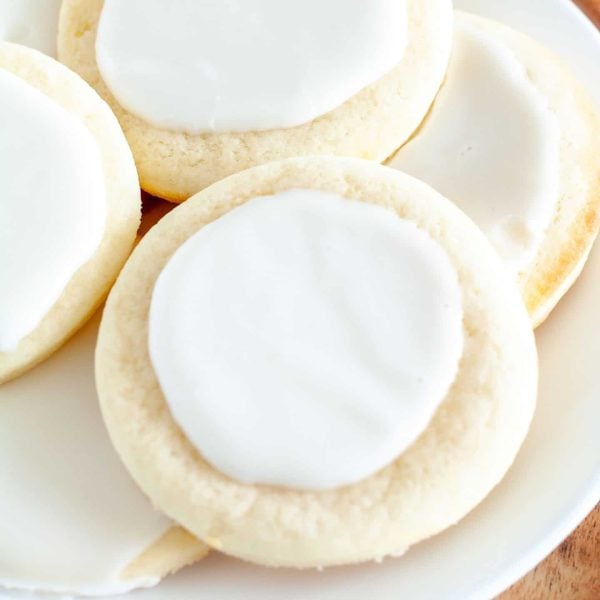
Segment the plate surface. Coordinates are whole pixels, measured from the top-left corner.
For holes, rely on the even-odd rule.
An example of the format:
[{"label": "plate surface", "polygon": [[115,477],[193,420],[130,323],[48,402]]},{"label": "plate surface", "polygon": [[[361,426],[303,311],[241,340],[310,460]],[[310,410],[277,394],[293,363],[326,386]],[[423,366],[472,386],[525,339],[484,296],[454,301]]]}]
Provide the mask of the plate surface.
[{"label": "plate surface", "polygon": [[[122,598],[129,600],[266,600],[297,599],[342,600],[408,598],[415,600],[490,599],[518,579],[555,548],[600,500],[600,374],[600,310],[596,309],[600,295],[600,245],[596,247],[581,278],[538,333],[541,375],[539,404],[530,433],[511,471],[494,492],[461,523],[431,540],[416,546],[401,558],[386,560],[381,564],[307,572],[260,569],[216,554],[164,581],[154,589],[137,591]],[[600,107],[600,35],[568,0],[456,0],[456,7],[499,19],[534,36],[559,53],[587,85]]]}]

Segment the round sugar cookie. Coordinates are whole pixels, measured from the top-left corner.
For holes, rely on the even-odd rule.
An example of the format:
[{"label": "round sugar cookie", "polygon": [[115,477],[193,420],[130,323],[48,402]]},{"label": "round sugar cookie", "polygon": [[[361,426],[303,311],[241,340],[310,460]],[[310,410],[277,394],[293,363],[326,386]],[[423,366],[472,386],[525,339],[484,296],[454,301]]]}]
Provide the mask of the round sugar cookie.
[{"label": "round sugar cookie", "polygon": [[[357,159],[311,157],[284,160],[239,173],[209,187],[164,217],[145,237],[129,259],[108,298],[101,325],[96,354],[96,376],[102,412],[113,443],[133,477],[158,507],[216,550],[267,566],[315,567],[360,562],[395,554],[455,523],[483,499],[505,474],[525,437],[534,409],[537,384],[536,351],[530,323],[516,285],[481,232],[457,209],[426,184],[386,167]],[[356,482],[329,489],[243,483],[212,466],[184,432],[192,421],[179,426],[154,368],[149,349],[149,311],[159,276],[184,244],[207,230],[217,240],[216,225],[255,206],[258,198],[305,190],[337,195],[341,203],[384,214],[388,225],[407,227],[436,247],[453,274],[463,315],[457,321],[463,344],[452,382],[420,436],[384,467]],[[250,304],[260,307],[272,288],[257,291],[255,297],[233,292],[231,296],[216,301],[237,317]],[[313,352],[308,347],[283,369],[276,346],[272,348],[272,375],[288,368],[300,378]],[[185,377],[192,375],[179,361],[187,358],[201,370],[206,359],[185,348],[174,348],[172,367],[181,369],[179,383],[186,389]],[[321,234],[305,260],[335,254],[335,242]],[[284,464],[286,430],[272,431],[261,429],[284,440],[264,466]],[[371,316],[397,310],[374,292],[374,302],[365,290]],[[210,333],[216,349],[237,348],[223,328]],[[341,293],[330,314],[347,314],[352,299]],[[270,419],[263,412],[253,415],[252,404],[242,409],[251,424]],[[241,327],[259,340],[263,335],[260,324],[241,321]],[[362,357],[368,362],[377,355],[378,338],[367,338],[369,351]],[[224,365],[227,381],[242,392],[244,383]],[[230,243],[225,264],[234,264],[242,249]],[[238,463],[247,462],[233,431],[226,437],[238,451]],[[340,283],[321,278],[318,286],[336,293]],[[398,359],[388,356],[380,373],[383,379]],[[388,264],[393,269],[393,256],[381,256],[372,265]],[[215,396],[217,404],[238,401],[234,395]],[[258,438],[246,445],[248,456],[263,442]],[[250,220],[245,230],[250,237],[261,238]],[[337,371],[330,385],[344,384],[344,373]],[[266,326],[278,312],[274,306],[262,319]],[[206,334],[191,327],[192,345]],[[316,432],[307,431],[307,444],[318,442]],[[352,264],[344,264],[345,274],[352,281]],[[238,422],[236,403],[231,405],[232,421]],[[271,375],[260,370],[257,385]],[[455,298],[432,299],[449,306]],[[259,265],[249,276],[270,270]],[[424,376],[419,383],[437,384]],[[207,441],[206,449],[212,453],[214,442]],[[352,323],[362,319],[352,311]],[[278,306],[286,317],[288,306]],[[287,393],[282,388],[273,401]],[[225,269],[222,281],[230,281]],[[285,244],[287,229],[280,234]],[[303,221],[294,220],[302,231]]]},{"label": "round sugar cookie", "polygon": [[[29,328],[11,336],[7,333],[14,324],[15,316],[9,311],[20,311],[23,303],[17,300],[7,309],[0,334],[8,340],[0,353],[0,383],[17,376],[44,359],[69,338],[99,306],[131,250],[140,220],[140,195],[138,181],[131,153],[117,121],[109,108],[81,78],[57,62],[33,50],[6,42],[0,42],[0,73],[10,84],[26,91],[28,100],[32,96],[36,103],[47,103],[50,110],[77,125],[99,162],[97,183],[105,187],[101,193],[93,183],[80,182],[81,219],[90,219],[89,227],[95,226],[85,203],[95,194],[105,214],[97,217],[105,221],[98,244],[90,250],[89,258],[78,267],[63,287],[54,291],[55,302],[49,299],[47,311],[31,322]],[[35,201],[41,210],[31,216],[31,224],[52,233],[54,226],[60,231],[61,224],[53,221],[58,209],[43,202],[50,189],[35,189],[34,193],[40,195]],[[15,290],[10,277],[31,277],[33,282],[40,273],[36,273],[35,264],[20,264],[12,261],[3,270],[2,280],[7,289]],[[63,240],[61,233],[47,239],[47,247],[38,248],[31,260],[52,259]],[[63,185],[69,176],[64,174],[71,166],[61,166],[59,180],[52,180],[53,173],[47,174],[51,185]],[[16,199],[22,193],[11,180],[2,183]],[[18,149],[24,156],[22,169],[32,168],[28,148]],[[21,227],[23,235],[31,229],[21,219],[10,227]],[[16,262],[29,249],[19,247],[14,249]],[[39,175],[32,173],[31,185],[35,186]],[[51,293],[45,288],[40,291],[40,297]],[[17,244],[21,242],[19,230],[15,230]],[[17,271],[7,276],[9,266]],[[19,285],[30,285],[26,280]],[[41,217],[48,222],[39,223]],[[77,155],[77,145],[72,151]]]},{"label": "round sugar cookie", "polygon": [[143,188],[152,194],[177,202],[183,201],[206,186],[231,174],[259,164],[294,156],[315,155],[333,155],[352,156],[380,161],[389,156],[417,127],[425,115],[442,81],[449,58],[452,33],[452,9],[450,0],[437,0],[424,3],[419,0],[406,0],[407,42],[400,64],[374,83],[366,87],[334,109],[311,121],[297,126],[259,131],[227,131],[192,134],[157,127],[125,110],[117,101],[101,77],[97,64],[95,47],[98,23],[103,7],[103,0],[65,0],[62,5],[59,32],[59,56],[62,61],[85,78],[109,103],[120,121],[132,149]]},{"label": "round sugar cookie", "polygon": [[554,54],[529,37],[497,22],[467,13],[456,12],[454,49],[447,76],[430,112],[417,133],[386,164],[424,180],[458,205],[482,228],[518,279],[534,325],[540,325],[579,275],[595,239],[600,222],[600,117],[586,90]]},{"label": "round sugar cookie", "polygon": [[155,509],[130,478],[111,445],[100,415],[94,383],[94,355],[99,319],[97,314],[83,329],[38,369],[0,387],[0,527],[0,597],[5,598],[3,587],[64,594],[108,595],[156,584],[161,577],[203,557],[207,550],[204,545]]}]

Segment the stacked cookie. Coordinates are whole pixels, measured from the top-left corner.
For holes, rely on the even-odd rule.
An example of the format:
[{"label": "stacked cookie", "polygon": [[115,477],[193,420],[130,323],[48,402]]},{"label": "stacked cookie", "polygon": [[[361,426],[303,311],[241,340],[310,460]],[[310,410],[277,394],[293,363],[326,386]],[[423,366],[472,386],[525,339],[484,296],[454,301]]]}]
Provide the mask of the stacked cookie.
[{"label": "stacked cookie", "polygon": [[[532,40],[496,23],[452,10],[451,1],[379,0],[368,4],[338,0],[296,6],[275,2],[62,0],[57,62],[21,45],[0,41],[0,169],[5,191],[0,240],[0,418],[11,432],[28,429],[29,468],[7,474],[0,510],[14,525],[0,536],[0,552],[13,558],[0,566],[0,584],[31,589],[107,594],[157,582],[162,576],[204,556],[209,547],[261,565],[306,568],[362,562],[397,554],[457,522],[484,498],[505,475],[528,431],[536,400],[537,366],[532,326],[544,320],[581,271],[598,230],[600,121],[586,93],[553,55]],[[89,356],[88,380],[94,347],[96,384],[109,444],[93,396],[84,404],[66,390],[55,411],[33,392],[39,379],[51,380],[78,353]],[[140,219],[139,184],[145,191],[180,205],[160,220],[132,251]],[[20,502],[45,455],[62,465],[50,483],[62,491],[41,504]],[[111,288],[97,339],[94,324],[42,366],[23,374],[59,348],[95,311]],[[61,548],[26,558],[33,536],[55,537],[62,531],[76,531]],[[23,438],[7,436],[2,459],[8,467],[26,452]],[[23,44],[15,12],[9,22],[2,35]],[[85,543],[99,548],[93,561],[76,558]],[[98,514],[116,514],[114,532]],[[119,507],[101,491],[108,488],[120,495]],[[64,515],[50,529],[46,524],[56,512]],[[91,441],[69,433],[85,428]]]}]

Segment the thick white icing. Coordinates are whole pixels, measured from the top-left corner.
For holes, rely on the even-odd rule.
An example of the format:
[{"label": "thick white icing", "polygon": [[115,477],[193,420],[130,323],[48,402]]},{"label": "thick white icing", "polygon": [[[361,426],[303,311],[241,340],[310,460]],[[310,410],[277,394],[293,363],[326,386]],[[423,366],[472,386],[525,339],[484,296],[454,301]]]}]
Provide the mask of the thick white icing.
[{"label": "thick white icing", "polygon": [[56,56],[56,48],[59,10],[62,0],[0,0],[0,39],[32,47],[54,57]]},{"label": "thick white icing", "polygon": [[58,298],[73,275],[93,254],[103,237],[106,215],[106,196],[100,151],[93,137],[82,122],[48,97],[8,71],[0,69],[0,181],[2,185],[2,212],[0,223],[0,350],[4,352],[14,351],[21,339],[33,331]]},{"label": "thick white icing", "polygon": [[160,275],[153,291],[149,322],[149,347],[151,360],[172,415],[201,454],[217,469],[241,482],[269,484],[301,489],[329,489],[358,481],[390,463],[423,431],[454,379],[462,350],[462,304],[457,276],[444,251],[427,234],[383,208],[315,190],[292,190],[252,200],[197,232],[177,250]]},{"label": "thick white icing", "polygon": [[313,120],[335,108],[394,68],[402,60],[407,36],[407,14],[404,0],[371,0],[366,10],[364,0],[341,0],[290,2],[275,0],[169,0],[104,0],[96,42],[97,63],[104,80],[121,105],[134,114],[159,127],[195,133],[206,131],[251,130],[291,127]]},{"label": "thick white icing", "polygon": [[102,422],[95,391],[93,363],[98,321],[97,317],[69,343],[41,366],[18,379],[0,387],[0,585],[36,590],[94,594],[119,593],[138,586],[157,583],[154,579],[122,581],[119,575],[133,560],[167,530],[171,523],[153,508],[131,479],[114,451]]},{"label": "thick white icing", "polygon": [[455,202],[482,228],[510,267],[516,271],[524,270],[535,255],[558,203],[560,130],[556,116],[549,108],[548,101],[528,77],[526,68],[501,38],[471,21],[458,17],[456,25],[454,50],[446,80],[425,123],[415,137],[396,154],[390,165],[424,180]]}]

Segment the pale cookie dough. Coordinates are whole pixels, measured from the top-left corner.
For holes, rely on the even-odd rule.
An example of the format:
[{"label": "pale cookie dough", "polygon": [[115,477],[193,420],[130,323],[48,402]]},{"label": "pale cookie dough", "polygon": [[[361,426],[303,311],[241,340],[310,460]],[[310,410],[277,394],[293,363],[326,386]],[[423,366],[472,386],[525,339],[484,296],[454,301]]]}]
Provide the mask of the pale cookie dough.
[{"label": "pale cookie dough", "polygon": [[401,63],[376,83],[364,89],[337,108],[309,123],[292,128],[257,132],[188,134],[156,128],[125,111],[115,100],[100,77],[95,58],[96,29],[103,4],[103,0],[65,0],[62,5],[59,29],[59,56],[62,61],[84,77],[110,104],[121,123],[134,154],[142,186],[148,192],[176,202],[183,201],[206,186],[228,175],[256,165],[283,158],[308,155],[339,155],[384,160],[415,130],[425,115],[442,81],[449,59],[452,34],[452,9],[450,0],[408,0],[408,43]]},{"label": "pale cookie dough", "polygon": [[[534,408],[537,384],[536,350],[528,316],[513,280],[481,232],[450,203],[422,182],[382,166],[361,160],[312,157],[286,160],[245,171],[211,186],[163,218],[135,250],[110,294],[102,321],[96,355],[96,375],[102,411],[113,442],[131,474],[156,505],[212,547],[242,559],[270,566],[313,567],[360,562],[399,552],[457,522],[489,493],[509,468],[527,432]],[[464,346],[458,373],[451,388],[422,435],[389,466],[355,484],[327,491],[309,492],[270,486],[241,484],[216,471],[200,455],[173,420],[151,364],[148,347],[148,314],[155,281],[175,251],[200,228],[253,198],[298,188],[314,189],[380,205],[418,226],[444,249],[456,272],[462,293]]]},{"label": "pale cookie dough", "polygon": [[48,96],[83,122],[97,143],[100,152],[105,179],[106,201],[106,219],[103,239],[95,253],[73,276],[58,299],[36,328],[20,342],[14,351],[0,353],[0,383],[15,377],[43,360],[61,345],[78,329],[100,304],[130,252],[140,220],[140,196],[137,176],[131,154],[118,123],[108,107],[86,83],[64,66],[34,50],[6,42],[0,42],[0,66]]},{"label": "pale cookie dough", "polygon": [[155,509],[130,478],[111,445],[100,415],[94,383],[94,355],[99,319],[98,315],[65,346],[36,370],[0,387],[0,575],[0,597],[6,598],[3,587],[72,594],[108,594],[125,592],[136,587],[154,585],[165,575],[201,558],[208,552],[207,547]]},{"label": "pale cookie dough", "polygon": [[[584,265],[600,225],[600,117],[587,92],[555,55],[532,39],[497,22],[466,13],[456,12],[455,49],[446,80],[428,116],[412,139],[398,151],[388,164],[428,182],[458,205],[483,228],[517,277],[534,325],[540,325],[573,283]],[[555,140],[537,144],[533,141],[540,119],[553,121]],[[543,152],[553,156],[543,177],[538,165]],[[538,109],[524,108],[526,96],[533,96]],[[513,69],[511,86],[502,81],[508,66]],[[486,54],[493,49],[494,58],[474,58],[473,53]],[[507,93],[516,94],[521,92],[520,101],[507,101]],[[478,71],[485,63],[487,71],[482,78]],[[483,97],[483,106],[470,106]],[[512,252],[506,241],[516,241]],[[477,134],[475,123],[483,123]],[[479,165],[478,173],[469,168]],[[522,195],[515,203],[516,191]]]}]

